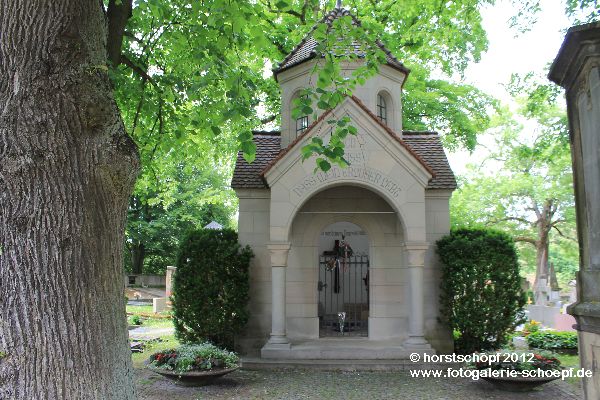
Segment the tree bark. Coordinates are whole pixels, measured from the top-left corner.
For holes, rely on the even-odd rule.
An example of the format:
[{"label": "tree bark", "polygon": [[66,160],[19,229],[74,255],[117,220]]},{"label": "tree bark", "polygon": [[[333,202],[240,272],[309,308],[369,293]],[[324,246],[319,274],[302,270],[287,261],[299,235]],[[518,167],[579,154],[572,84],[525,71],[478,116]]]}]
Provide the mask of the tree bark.
[{"label": "tree bark", "polygon": [[0,0],[0,399],[80,399],[125,400],[135,398],[131,359],[128,346],[123,290],[123,237],[127,203],[139,166],[136,147],[126,133],[112,94],[106,66],[106,24],[100,0]]},{"label": "tree bark", "polygon": [[132,274],[143,274],[143,268],[145,257],[145,247],[143,243],[137,243],[132,246],[131,250],[132,270]]}]

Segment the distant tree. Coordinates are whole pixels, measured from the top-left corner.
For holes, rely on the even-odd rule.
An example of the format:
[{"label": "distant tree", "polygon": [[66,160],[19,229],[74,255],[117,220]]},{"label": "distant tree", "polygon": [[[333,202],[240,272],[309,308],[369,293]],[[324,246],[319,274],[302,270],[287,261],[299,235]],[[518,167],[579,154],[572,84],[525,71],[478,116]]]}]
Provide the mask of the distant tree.
[{"label": "distant tree", "polygon": [[451,213],[454,225],[491,226],[501,228],[510,233],[515,241],[529,244],[535,248],[535,271],[536,281],[542,277],[548,278],[550,245],[553,240],[563,246],[575,246],[575,215],[570,152],[566,130],[566,113],[554,101],[559,92],[549,86],[532,84],[532,76],[522,78],[514,77],[509,87],[515,95],[524,94],[519,99],[521,106],[519,119],[525,117],[532,128],[526,128],[505,108],[494,121],[496,127],[491,130],[495,135],[494,145],[483,165],[471,167],[470,173],[460,179],[459,189],[454,195],[451,202]]},{"label": "distant tree", "polygon": [[226,227],[230,226],[237,202],[232,191],[228,186],[229,178],[207,167],[194,167],[188,168],[182,163],[173,174],[160,177],[166,181],[167,189],[160,193],[146,192],[140,190],[130,198],[125,238],[126,251],[125,268],[133,273],[164,273],[167,265],[174,265],[180,241],[188,231],[201,228],[214,220]]}]

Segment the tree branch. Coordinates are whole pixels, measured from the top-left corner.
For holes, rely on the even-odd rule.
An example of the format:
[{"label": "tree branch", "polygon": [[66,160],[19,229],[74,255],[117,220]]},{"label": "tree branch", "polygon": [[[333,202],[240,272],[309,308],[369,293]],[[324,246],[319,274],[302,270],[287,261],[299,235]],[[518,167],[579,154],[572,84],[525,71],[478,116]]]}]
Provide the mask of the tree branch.
[{"label": "tree branch", "polygon": [[108,22],[107,47],[107,58],[112,67],[115,68],[123,61],[121,57],[123,38],[128,19],[132,16],[132,0],[109,0],[108,8],[106,14]]},{"label": "tree branch", "polygon": [[130,68],[143,79],[149,82],[158,89],[160,90],[160,89],[154,79],[143,69],[137,65],[126,56],[125,55],[121,55],[121,63],[129,67]]},{"label": "tree branch", "polygon": [[564,234],[563,233],[560,229],[553,225],[552,224],[552,228],[553,228],[557,231],[560,236],[572,241],[577,242],[577,240],[576,239],[571,237]]},{"label": "tree branch", "polygon": [[520,242],[524,242],[537,246],[537,241],[531,238],[518,236],[519,237],[513,237],[514,241]]},{"label": "tree branch", "polygon": [[261,124],[266,124],[273,121],[277,118],[277,115],[271,115],[271,116],[264,118],[260,120]]},{"label": "tree branch", "polygon": [[535,224],[531,222],[524,218],[518,217],[507,217],[503,218],[494,220],[490,220],[489,223],[492,224],[505,221],[517,221],[522,222],[529,225],[531,225]]}]

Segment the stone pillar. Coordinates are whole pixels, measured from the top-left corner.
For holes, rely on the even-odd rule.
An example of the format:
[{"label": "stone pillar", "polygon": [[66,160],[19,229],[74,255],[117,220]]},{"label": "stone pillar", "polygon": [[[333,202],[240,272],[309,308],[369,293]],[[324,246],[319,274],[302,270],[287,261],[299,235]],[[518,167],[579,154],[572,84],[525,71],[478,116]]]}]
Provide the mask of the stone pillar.
[{"label": "stone pillar", "polygon": [[429,247],[428,243],[405,243],[406,263],[408,269],[410,302],[409,307],[410,312],[409,319],[409,337],[405,344],[408,347],[431,348],[424,336],[424,279],[423,275],[425,254]]},{"label": "stone pillar", "polygon": [[573,326],[579,331],[579,350],[581,367],[592,371],[592,377],[582,379],[585,399],[600,399],[600,156],[600,75],[600,21],[570,28],[563,44],[550,70],[549,79],[566,89],[566,94],[574,179],[578,235],[580,250],[580,268],[577,278],[577,301],[566,310],[575,317],[577,324]]},{"label": "stone pillar", "polygon": [[272,351],[291,349],[291,345],[287,337],[286,330],[286,272],[288,255],[290,247],[290,243],[282,242],[270,243],[266,246],[270,250],[271,266],[272,302],[271,306],[272,320],[272,328],[270,337],[267,343],[263,348],[261,352],[263,357],[270,357]]},{"label": "stone pillar", "polygon": [[177,269],[176,267],[172,266],[167,266],[166,275],[166,285],[165,289],[166,293],[166,297],[169,298],[172,294],[173,276]]}]

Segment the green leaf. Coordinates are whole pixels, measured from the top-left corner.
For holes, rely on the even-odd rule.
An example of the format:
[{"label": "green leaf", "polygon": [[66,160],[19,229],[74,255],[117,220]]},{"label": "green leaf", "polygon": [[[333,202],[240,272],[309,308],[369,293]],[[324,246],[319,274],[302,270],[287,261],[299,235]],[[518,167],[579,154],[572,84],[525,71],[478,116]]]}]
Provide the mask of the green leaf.
[{"label": "green leaf", "polygon": [[331,169],[331,165],[327,160],[320,158],[319,157],[316,161],[318,168],[325,172],[326,172]]},{"label": "green leaf", "polygon": [[317,105],[320,109],[325,110],[329,108],[329,104],[321,100],[319,101],[318,101]]},{"label": "green leaf", "polygon": [[275,5],[278,9],[282,10],[287,9],[290,7],[288,3],[284,1],[280,0]]}]

